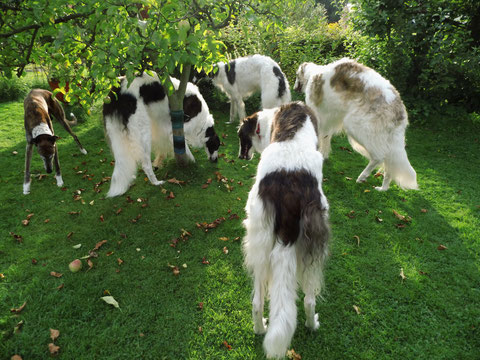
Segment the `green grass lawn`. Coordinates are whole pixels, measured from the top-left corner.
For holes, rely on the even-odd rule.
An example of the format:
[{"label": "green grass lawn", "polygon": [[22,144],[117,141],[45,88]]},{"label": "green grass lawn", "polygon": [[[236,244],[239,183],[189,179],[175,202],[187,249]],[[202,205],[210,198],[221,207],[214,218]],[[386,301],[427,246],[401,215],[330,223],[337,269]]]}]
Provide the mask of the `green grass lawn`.
[{"label": "green grass lawn", "polygon": [[[0,103],[0,359],[8,359],[16,353],[27,359],[49,359],[50,329],[58,329],[61,335],[53,342],[60,348],[57,357],[63,359],[263,359],[262,336],[254,336],[251,318],[251,282],[242,264],[241,241],[244,231],[241,224],[248,192],[253,182],[258,156],[251,163],[237,159],[238,145],[235,125],[225,125],[229,112],[213,112],[223,144],[218,164],[209,163],[203,149],[193,153],[198,161],[187,168],[177,168],[173,160],[156,172],[159,179],[177,179],[185,183],[167,183],[161,187],[153,187],[139,170],[135,184],[123,197],[104,199],[109,186],[105,178],[111,176],[113,159],[105,139],[98,109],[73,129],[89,153],[82,155],[69,135],[55,122],[65,187],[57,188],[53,175],[44,176],[43,166],[37,154],[33,156],[31,194],[25,197],[22,192],[25,144],[22,102]],[[329,201],[332,232],[331,255],[326,270],[326,288],[323,301],[316,304],[322,326],[315,334],[304,328],[305,315],[299,300],[298,326],[291,347],[305,359],[480,359],[480,131],[469,125],[461,131],[461,119],[450,119],[455,127],[409,128],[407,134],[409,158],[418,175],[420,191],[404,191],[394,185],[384,194],[372,188],[381,184],[381,178],[370,177],[365,185],[354,182],[367,161],[352,151],[345,137],[335,137],[331,157],[324,165],[324,191]],[[69,272],[68,265],[72,260],[86,256],[101,240],[107,240],[91,258],[92,269],[83,259],[83,269],[77,273]],[[119,302],[119,310],[100,299],[107,294]],[[394,216],[393,210],[411,219],[405,223]],[[11,311],[25,303],[25,308],[17,313]],[[215,226],[205,231],[204,227],[217,221]],[[57,278],[51,272],[64,274]]]}]

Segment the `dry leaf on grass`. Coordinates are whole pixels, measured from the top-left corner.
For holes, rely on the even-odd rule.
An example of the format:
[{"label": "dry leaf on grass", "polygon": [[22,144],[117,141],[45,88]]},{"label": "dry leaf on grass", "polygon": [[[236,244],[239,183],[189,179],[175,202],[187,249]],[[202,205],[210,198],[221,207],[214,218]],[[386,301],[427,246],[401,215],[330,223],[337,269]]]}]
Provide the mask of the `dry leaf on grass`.
[{"label": "dry leaf on grass", "polygon": [[439,245],[437,249],[440,250],[446,250],[447,248],[447,247],[443,245]]},{"label": "dry leaf on grass", "polygon": [[52,343],[49,343],[48,345],[49,351],[51,355],[57,355],[60,349],[60,347]]},{"label": "dry leaf on grass", "polygon": [[107,240],[103,240],[101,241],[96,243],[95,247],[91,250],[93,251],[96,251],[97,250],[103,245],[107,242]]},{"label": "dry leaf on grass", "polygon": [[17,242],[21,243],[23,239],[24,238],[20,235],[18,235],[12,232],[10,232],[10,234]]},{"label": "dry leaf on grass", "polygon": [[63,276],[63,274],[61,273],[59,273],[52,271],[50,273],[51,276],[59,278]]},{"label": "dry leaf on grass", "polygon": [[300,354],[296,353],[294,349],[292,347],[292,349],[287,351],[286,355],[288,359],[295,360],[301,360],[302,358]]},{"label": "dry leaf on grass", "polygon": [[223,345],[228,349],[226,350],[232,350],[232,346],[228,344],[228,343],[227,341],[223,341]]},{"label": "dry leaf on grass", "polygon": [[353,308],[358,315],[360,315],[361,311],[360,313],[360,308],[358,306],[354,305],[353,304]]},{"label": "dry leaf on grass", "polygon": [[178,180],[175,178],[170,179],[166,180],[170,183],[179,185],[184,184],[185,184],[185,181]]},{"label": "dry leaf on grass", "polygon": [[52,340],[53,341],[54,341],[58,338],[60,334],[59,330],[54,329],[50,329],[50,336]]},{"label": "dry leaf on grass", "polygon": [[101,297],[101,299],[108,304],[109,304],[119,309],[120,308],[118,302],[112,297],[114,296],[105,296]]},{"label": "dry leaf on grass", "polygon": [[402,267],[400,270],[400,272],[399,276],[401,277],[402,281],[406,279],[406,276],[404,275],[404,271]]},{"label": "dry leaf on grass", "polygon": [[26,306],[26,302],[25,302],[18,308],[13,308],[10,310],[12,313],[16,313],[17,314],[21,312],[25,307]]},{"label": "dry leaf on grass", "polygon": [[22,320],[18,322],[14,328],[14,333],[17,334],[20,332],[22,327],[23,327],[24,321]]}]

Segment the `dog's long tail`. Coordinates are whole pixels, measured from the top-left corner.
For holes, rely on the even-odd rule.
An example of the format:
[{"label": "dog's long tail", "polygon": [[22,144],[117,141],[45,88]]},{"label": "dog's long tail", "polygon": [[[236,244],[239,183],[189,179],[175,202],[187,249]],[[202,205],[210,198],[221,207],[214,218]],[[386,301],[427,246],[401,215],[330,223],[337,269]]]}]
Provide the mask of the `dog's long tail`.
[{"label": "dog's long tail", "polygon": [[[281,239],[277,239],[271,254],[270,259],[272,274],[269,291],[270,297],[270,306],[269,325],[263,344],[266,355],[270,358],[283,358],[293,336],[296,327],[297,309],[296,305],[297,293],[297,269],[309,278],[303,279],[301,284],[308,284],[307,288],[313,296],[318,294],[322,285],[323,279],[322,273],[323,261],[327,252],[329,232],[327,208],[319,202],[312,202],[303,207],[300,222],[300,234],[297,241],[292,245],[284,245]],[[313,268],[319,271],[308,271]],[[302,262],[297,265],[297,261]]]},{"label": "dog's long tail", "polygon": [[406,189],[418,189],[416,173],[409,161],[407,155],[404,145],[404,140],[399,146],[386,157],[384,162],[385,170],[385,174],[389,174],[392,180],[394,180],[401,188]]},{"label": "dog's long tail", "polygon": [[296,309],[297,289],[296,268],[297,266],[295,246],[285,246],[279,241],[277,241],[272,251],[270,260],[272,269],[272,275],[269,292],[270,294],[270,302],[269,325],[263,344],[264,349],[268,358],[283,358],[292,339],[296,327],[297,307]]}]

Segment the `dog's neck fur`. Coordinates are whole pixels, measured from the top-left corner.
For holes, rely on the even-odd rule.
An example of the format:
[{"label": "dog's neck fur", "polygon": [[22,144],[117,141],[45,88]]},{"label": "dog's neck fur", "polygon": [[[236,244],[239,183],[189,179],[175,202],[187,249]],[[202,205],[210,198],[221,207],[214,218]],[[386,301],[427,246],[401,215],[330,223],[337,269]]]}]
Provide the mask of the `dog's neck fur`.
[{"label": "dog's neck fur", "polygon": [[49,135],[53,136],[53,133],[47,123],[42,122],[34,127],[32,130],[32,139],[35,139],[37,136],[42,135]]}]

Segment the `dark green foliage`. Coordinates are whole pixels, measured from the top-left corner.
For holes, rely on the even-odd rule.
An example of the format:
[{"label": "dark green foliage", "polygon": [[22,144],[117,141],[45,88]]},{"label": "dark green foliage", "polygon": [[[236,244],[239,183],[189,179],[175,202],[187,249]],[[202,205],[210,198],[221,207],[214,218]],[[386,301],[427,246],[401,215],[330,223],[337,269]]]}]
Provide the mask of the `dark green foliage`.
[{"label": "dark green foliage", "polygon": [[375,69],[388,78],[405,97],[411,97],[416,100],[420,98],[435,107],[448,103],[462,104],[470,110],[480,110],[480,35],[479,26],[480,2],[471,0],[446,1],[442,0],[426,1],[366,0],[352,1],[354,7],[349,16],[357,32],[353,33],[351,53],[361,61]]}]

